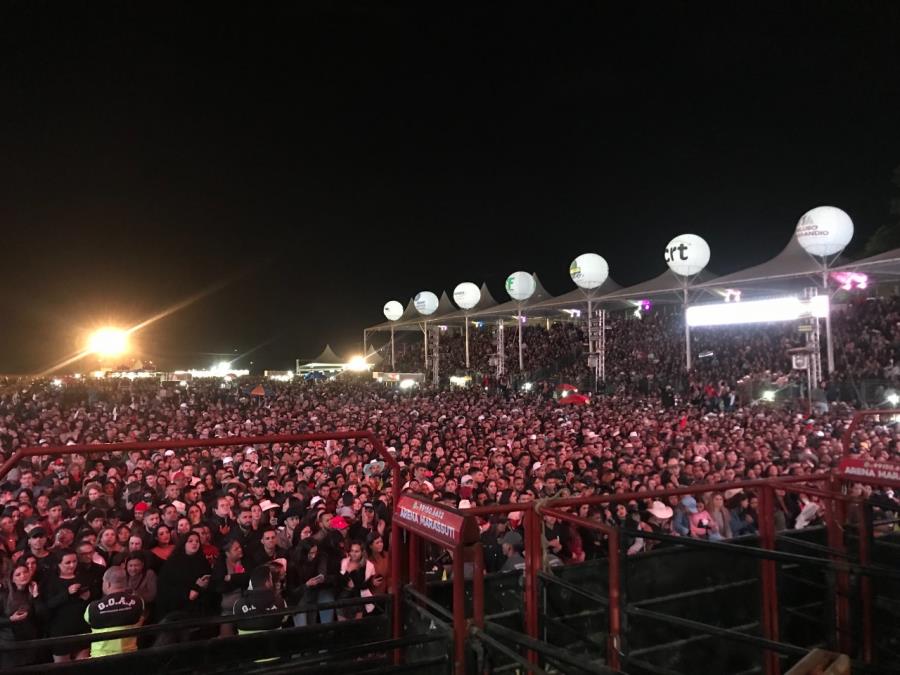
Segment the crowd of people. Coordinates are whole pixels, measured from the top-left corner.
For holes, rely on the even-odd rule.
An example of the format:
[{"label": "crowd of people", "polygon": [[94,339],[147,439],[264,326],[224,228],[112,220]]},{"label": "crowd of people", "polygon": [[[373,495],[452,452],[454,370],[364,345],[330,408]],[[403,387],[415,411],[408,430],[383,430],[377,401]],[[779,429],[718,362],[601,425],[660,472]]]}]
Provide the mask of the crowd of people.
[{"label": "crowd of people", "polygon": [[[665,381],[676,373],[680,356],[673,315],[652,312],[640,319],[621,319],[609,333],[610,366],[620,383],[585,406],[560,405],[551,387],[526,390],[473,383],[469,388],[390,389],[355,375],[322,382],[269,383],[265,398],[249,396],[250,381],[197,380],[182,387],[148,380],[35,381],[6,387],[0,395],[0,460],[22,447],[193,439],[230,439],[229,446],[33,456],[18,463],[0,485],[0,664],[6,666],[104,655],[173,639],[168,635],[56,645],[49,651],[8,649],[17,641],[82,634],[201,616],[234,615],[236,620],[213,629],[219,634],[349,620],[383,610],[375,597],[389,589],[393,501],[407,490],[456,508],[528,502],[542,498],[604,494],[629,496],[600,506],[581,506],[578,515],[631,530],[624,543],[633,555],[660,545],[649,533],[720,539],[755,533],[759,525],[758,494],[728,484],[753,478],[814,475],[833,469],[842,453],[840,440],[854,408],[836,400],[814,415],[786,404],[740,404],[728,391],[749,369],[783,369],[784,335],[753,328],[738,344],[697,332],[698,347],[715,353],[703,359],[693,388],[674,388]],[[892,377],[897,333],[897,303],[857,307],[835,323],[840,368]],[[523,512],[479,518],[488,572],[514,570],[523,566]],[[563,566],[606,555],[602,536],[546,517],[543,532],[549,559]],[[257,435],[369,430],[380,436],[402,468],[402,484],[393,485],[389,469],[366,440],[248,445],[241,439]],[[851,450],[863,458],[900,460],[900,430],[889,420],[868,419],[854,434]],[[776,495],[776,528],[804,528],[820,523],[824,508],[816,496],[793,492]],[[552,327],[544,344],[528,329],[529,348],[549,361],[579,354],[581,340],[577,326]],[[639,496],[665,487],[699,486],[691,495],[661,500]],[[882,511],[900,511],[900,503],[889,490],[866,491]],[[428,568],[443,577],[444,564],[436,550]],[[480,360],[490,346],[475,337]],[[649,373],[663,381],[641,388]],[[358,597],[357,604],[328,603]]]},{"label": "crowd of people", "polygon": [[[686,375],[683,314],[679,306],[655,305],[648,311],[610,311],[607,316],[606,347],[607,390],[647,393],[651,389],[668,387],[687,396],[691,389],[724,386],[734,391],[743,379],[757,377],[782,378],[793,374],[789,350],[806,344],[795,322],[692,329],[692,372]],[[879,299],[855,299],[834,306],[833,327],[836,370],[825,382],[827,400],[874,404],[886,386],[900,385],[900,298],[893,296]],[[583,321],[579,322],[535,318],[523,325],[523,374],[518,366],[518,333],[515,325],[505,327],[505,367],[509,381],[539,379],[551,372],[586,389],[593,386],[587,363],[587,341]],[[496,322],[485,321],[470,329],[470,370],[490,376],[496,371],[490,360],[497,352]],[[440,334],[439,351],[442,372],[447,376],[465,372],[465,340],[460,330],[449,330]],[[424,347],[421,338],[395,342],[397,369],[406,373],[423,369]],[[863,391],[862,382],[876,380],[880,390]]]}]

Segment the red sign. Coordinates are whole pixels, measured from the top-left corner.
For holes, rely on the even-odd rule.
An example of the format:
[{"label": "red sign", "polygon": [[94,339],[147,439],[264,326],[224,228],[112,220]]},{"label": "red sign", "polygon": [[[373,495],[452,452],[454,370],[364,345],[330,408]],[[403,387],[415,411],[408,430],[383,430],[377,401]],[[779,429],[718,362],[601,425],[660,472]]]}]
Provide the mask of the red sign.
[{"label": "red sign", "polygon": [[400,497],[394,517],[395,521],[404,527],[433,541],[452,547],[461,543],[464,517],[437,504],[419,500],[406,494]]},{"label": "red sign", "polygon": [[867,460],[855,458],[842,458],[838,471],[843,477],[852,478],[855,476],[894,481],[900,481],[900,463]]}]

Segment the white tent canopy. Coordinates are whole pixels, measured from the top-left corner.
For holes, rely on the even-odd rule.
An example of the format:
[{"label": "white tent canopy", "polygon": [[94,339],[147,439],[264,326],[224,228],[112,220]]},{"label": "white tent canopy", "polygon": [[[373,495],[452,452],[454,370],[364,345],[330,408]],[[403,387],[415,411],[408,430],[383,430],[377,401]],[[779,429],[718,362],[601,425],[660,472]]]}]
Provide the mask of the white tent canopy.
[{"label": "white tent canopy", "polygon": [[[685,280],[674,273],[670,269],[647,281],[613,291],[598,299],[601,306],[616,301],[636,300],[653,297],[658,299],[662,296],[672,296],[671,300],[681,301],[685,284]],[[704,270],[687,283],[689,289],[698,284],[715,278],[714,274]]]},{"label": "white tent canopy", "polygon": [[867,274],[879,276],[896,276],[900,275],[900,248],[898,248],[852,262],[846,263],[834,268],[835,271],[859,271]]},{"label": "white tent canopy", "polygon": [[519,301],[511,300],[484,310],[474,311],[469,313],[469,318],[477,318],[504,317],[506,316],[515,317],[520,310],[524,315],[530,309],[534,309],[544,301],[551,299],[552,297],[543,286],[538,277],[534,272],[532,275],[535,283],[535,291],[531,297],[524,301]]},{"label": "white tent canopy", "polygon": [[[439,310],[426,321],[446,325],[458,325],[468,319],[514,318],[520,311],[529,316],[556,316],[561,309],[587,305],[588,296],[596,306],[614,309],[628,306],[628,301],[646,298],[652,298],[659,302],[684,302],[684,279],[667,270],[650,280],[623,288],[610,278],[599,288],[591,292],[575,289],[557,297],[551,296],[533,273],[537,291],[525,302],[509,301],[497,304],[483,283],[481,301],[475,308],[466,311],[455,309],[444,292]],[[689,291],[714,292],[718,290],[733,288],[757,292],[783,292],[788,288],[813,283],[820,286],[825,268],[821,261],[808,254],[793,236],[778,254],[769,260],[751,267],[718,277],[705,270],[692,279],[687,286]],[[854,262],[829,265],[828,269],[836,271],[860,271],[875,275],[900,276],[900,248]],[[392,327],[399,330],[420,330],[425,319],[416,313],[411,301],[402,317],[397,322],[384,322],[368,328],[366,332],[388,330]]]},{"label": "white tent canopy", "polygon": [[773,280],[793,279],[809,276],[821,276],[823,268],[822,264],[805,251],[794,236],[778,255],[763,263],[695,285],[696,288],[738,288],[746,284],[756,284]]},{"label": "white tent canopy", "polygon": [[532,312],[535,310],[556,310],[560,311],[565,308],[569,308],[585,306],[590,298],[591,301],[598,301],[605,295],[621,289],[621,286],[609,276],[600,287],[593,289],[588,289],[576,288],[559,296],[547,298],[546,300],[536,303],[530,308]]}]

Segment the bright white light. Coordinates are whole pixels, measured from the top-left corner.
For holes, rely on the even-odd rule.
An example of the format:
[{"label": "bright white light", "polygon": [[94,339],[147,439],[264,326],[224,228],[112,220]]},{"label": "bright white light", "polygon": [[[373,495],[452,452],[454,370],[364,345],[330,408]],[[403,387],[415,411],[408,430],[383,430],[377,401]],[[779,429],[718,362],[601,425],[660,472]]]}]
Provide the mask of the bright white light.
[{"label": "bright white light", "polygon": [[768,402],[772,402],[775,400],[776,392],[775,390],[769,390],[762,392],[762,399]]},{"label": "bright white light", "polygon": [[868,285],[868,276],[863,273],[844,271],[832,273],[831,277],[840,284],[841,288],[846,291],[852,291],[854,288],[862,290],[866,289]]},{"label": "bright white light", "polygon": [[524,383],[522,389],[525,391],[531,391],[533,388],[533,383],[529,382],[525,382],[527,383]]},{"label": "bright white light", "polygon": [[366,361],[365,356],[357,355],[352,357],[345,367],[348,370],[355,372],[362,372],[368,370],[370,366]]},{"label": "bright white light", "polygon": [[81,379],[82,377],[83,376],[79,373],[75,373],[73,377],[76,379]]},{"label": "bright white light", "polygon": [[471,376],[450,376],[449,380],[451,385],[462,387],[466,387],[471,380]]},{"label": "bright white light", "polygon": [[119,356],[128,350],[128,335],[126,331],[116,328],[108,327],[97,330],[89,337],[87,348],[89,352],[96,354],[101,357],[112,357]]},{"label": "bright white light", "polygon": [[57,378],[56,378],[52,380],[51,384],[58,387],[62,386],[63,383],[61,379]]},{"label": "bright white light", "polygon": [[690,327],[707,326],[716,326],[768,322],[791,321],[809,317],[822,318],[828,315],[829,304],[827,295],[820,295],[806,301],[796,297],[788,297],[736,303],[732,302],[691,306],[687,310],[687,322]]},{"label": "bright white light", "polygon": [[575,318],[579,318],[581,315],[581,310],[577,309],[563,309],[562,311],[568,314],[569,314],[570,317]]},{"label": "bright white light", "polygon": [[410,389],[418,385],[414,379],[405,379],[399,382],[399,388],[405,390]]},{"label": "bright white light", "polygon": [[896,406],[900,401],[900,397],[897,393],[887,394],[886,399],[889,404]]}]

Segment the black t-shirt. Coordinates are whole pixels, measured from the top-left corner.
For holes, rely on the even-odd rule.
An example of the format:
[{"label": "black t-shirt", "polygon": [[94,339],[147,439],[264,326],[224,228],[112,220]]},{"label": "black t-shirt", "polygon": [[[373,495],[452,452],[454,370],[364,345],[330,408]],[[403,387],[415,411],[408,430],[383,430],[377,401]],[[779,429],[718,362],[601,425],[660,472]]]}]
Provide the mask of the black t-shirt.
[{"label": "black t-shirt", "polygon": [[105,629],[133,625],[139,622],[144,612],[144,603],[141,597],[129,591],[114,592],[88,605],[86,617],[92,629]]},{"label": "black t-shirt", "polygon": [[272,589],[246,590],[242,596],[233,606],[233,614],[238,617],[249,617],[238,622],[237,626],[240,631],[247,631],[270,630],[279,628],[284,620],[284,616],[269,616],[270,613],[285,609],[286,605],[284,600],[276,597]]}]

